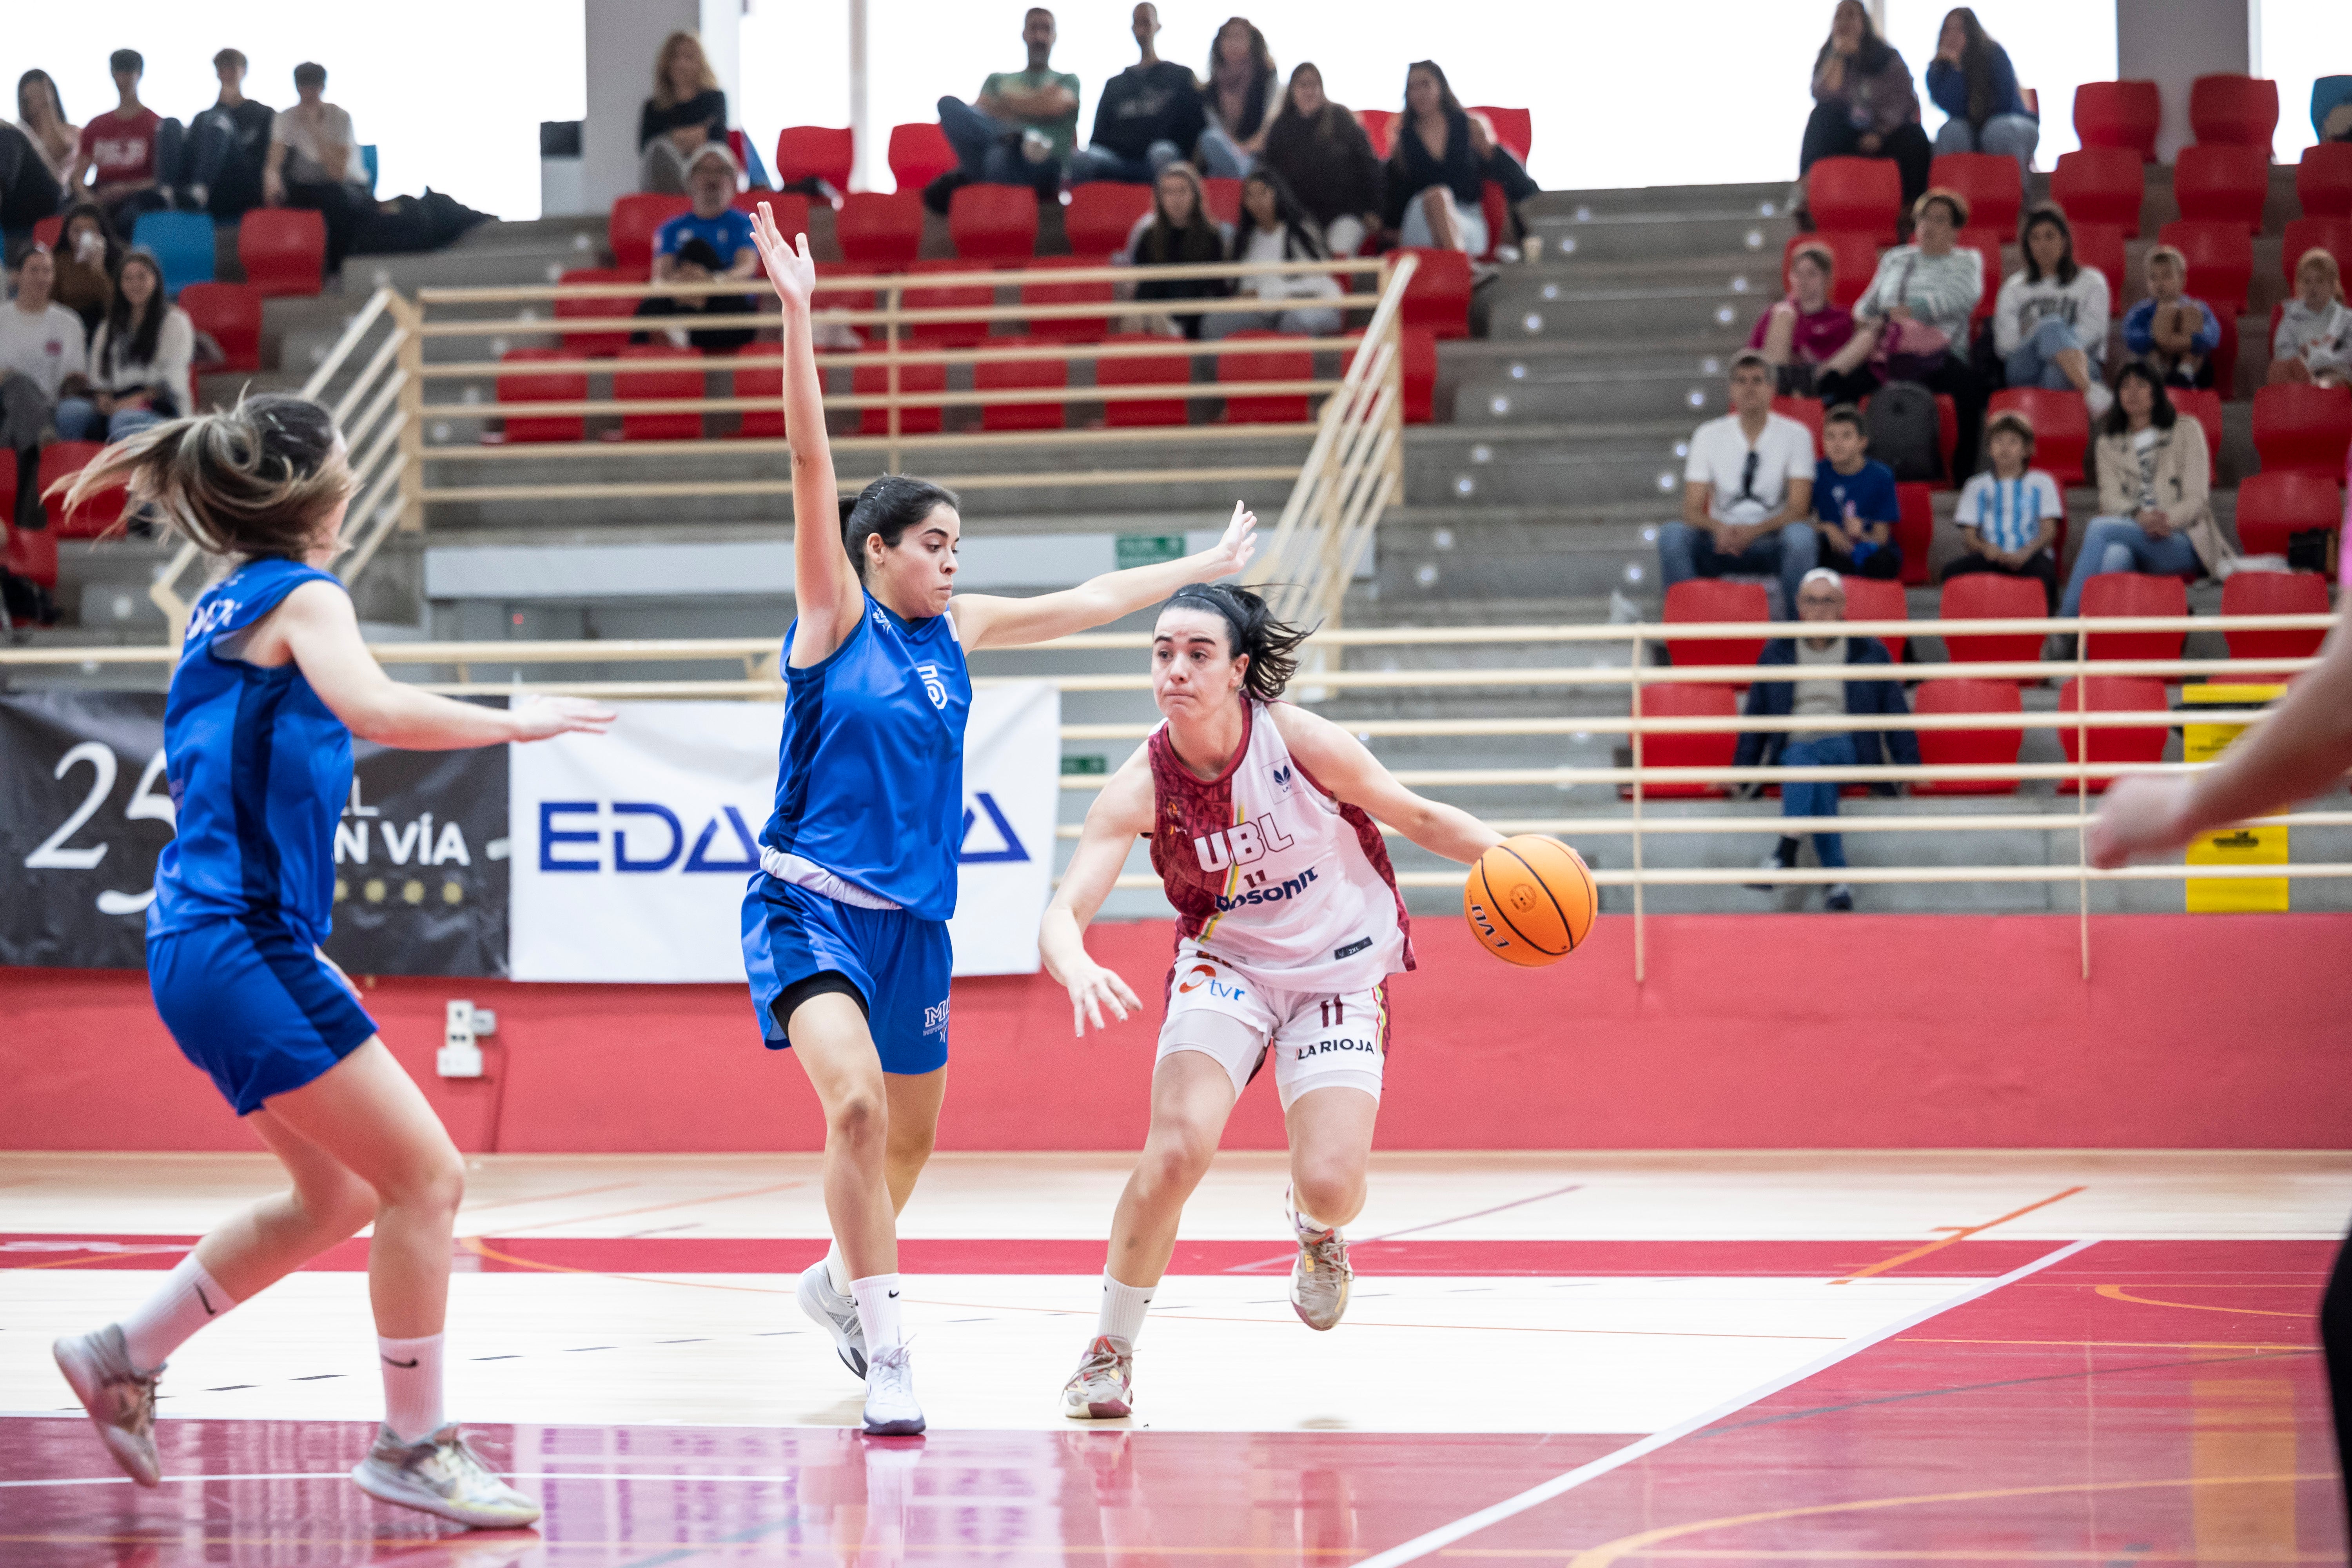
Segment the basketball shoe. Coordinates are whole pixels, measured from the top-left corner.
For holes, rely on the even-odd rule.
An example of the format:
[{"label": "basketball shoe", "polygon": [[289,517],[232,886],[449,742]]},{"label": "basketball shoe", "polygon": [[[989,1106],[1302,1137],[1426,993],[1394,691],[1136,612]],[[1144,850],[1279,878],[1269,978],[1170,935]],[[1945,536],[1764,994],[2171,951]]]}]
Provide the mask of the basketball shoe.
[{"label": "basketball shoe", "polygon": [[1070,1419],[1113,1419],[1131,1415],[1133,1352],[1125,1342],[1103,1334],[1092,1340],[1079,1367],[1063,1390],[1063,1414]]},{"label": "basketball shoe", "polygon": [[861,1380],[867,1376],[868,1365],[865,1335],[855,1300],[835,1289],[824,1260],[821,1258],[801,1276],[795,1298],[805,1314],[827,1331],[835,1342],[841,1360]]},{"label": "basketball shoe", "polygon": [[161,1483],[160,1466],[152,1434],[157,1383],[163,1366],[143,1373],[131,1365],[120,1325],[110,1325],[94,1332],[58,1339],[52,1347],[55,1360],[120,1468],[141,1487],[155,1488]]},{"label": "basketball shoe", "polygon": [[489,1529],[518,1528],[534,1523],[541,1515],[541,1506],[502,1481],[470,1447],[460,1429],[453,1423],[415,1444],[405,1442],[387,1427],[381,1426],[370,1453],[351,1473],[358,1488],[378,1500],[431,1513],[470,1528]]},{"label": "basketball shoe", "polygon": [[1286,1211],[1300,1249],[1291,1275],[1289,1297],[1297,1315],[1311,1328],[1326,1331],[1338,1324],[1346,1310],[1352,1277],[1345,1239],[1338,1226],[1318,1232],[1301,1226],[1289,1195],[1286,1196]]},{"label": "basketball shoe", "polygon": [[904,1343],[878,1351],[869,1361],[867,1372],[867,1393],[863,1411],[865,1433],[874,1436],[909,1436],[922,1433],[927,1424],[912,1390],[910,1351]]}]

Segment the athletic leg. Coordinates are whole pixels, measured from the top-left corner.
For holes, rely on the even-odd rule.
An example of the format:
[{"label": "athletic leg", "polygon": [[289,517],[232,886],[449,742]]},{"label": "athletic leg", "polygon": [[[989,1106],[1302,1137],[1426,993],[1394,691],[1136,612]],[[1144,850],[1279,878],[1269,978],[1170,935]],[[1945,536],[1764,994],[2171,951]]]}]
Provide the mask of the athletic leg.
[{"label": "athletic leg", "polygon": [[946,1068],[922,1074],[884,1073],[887,1127],[884,1170],[894,1217],[904,1210],[918,1180],[934,1149],[937,1128],[944,1097]]},{"label": "athletic leg", "polygon": [[1291,1158],[1291,1180],[1294,1212],[1302,1229],[1330,1230],[1350,1224],[1361,1211],[1368,1191],[1368,1164],[1379,1105],[1378,1098],[1360,1089],[1336,1086],[1308,1090],[1293,1102],[1286,1115]]},{"label": "athletic leg", "polygon": [[1345,1312],[1353,1279],[1342,1227],[1360,1214],[1365,1198],[1366,1169],[1378,1106],[1389,1026],[1385,985],[1345,993],[1296,996],[1274,1045],[1277,1089],[1283,1100],[1292,1155],[1292,1185],[1286,1205],[1298,1251],[1289,1281],[1289,1300],[1300,1320],[1319,1331],[1334,1328]]}]

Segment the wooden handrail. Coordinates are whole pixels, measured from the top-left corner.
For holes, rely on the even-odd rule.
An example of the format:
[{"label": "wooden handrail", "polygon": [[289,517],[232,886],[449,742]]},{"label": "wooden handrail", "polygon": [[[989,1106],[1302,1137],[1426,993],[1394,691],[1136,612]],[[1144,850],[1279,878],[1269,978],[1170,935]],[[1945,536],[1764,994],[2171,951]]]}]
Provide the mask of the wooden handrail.
[{"label": "wooden handrail", "polygon": [[[1379,257],[1297,261],[1232,261],[1034,268],[973,268],[962,271],[897,271],[818,276],[815,292],[877,291],[887,289],[1043,285],[1150,279],[1184,281],[1273,276],[1379,274],[1384,264]],[[756,275],[749,279],[691,282],[620,282],[420,288],[416,303],[427,307],[564,298],[640,298],[653,295],[699,296],[767,292],[767,280]]]}]

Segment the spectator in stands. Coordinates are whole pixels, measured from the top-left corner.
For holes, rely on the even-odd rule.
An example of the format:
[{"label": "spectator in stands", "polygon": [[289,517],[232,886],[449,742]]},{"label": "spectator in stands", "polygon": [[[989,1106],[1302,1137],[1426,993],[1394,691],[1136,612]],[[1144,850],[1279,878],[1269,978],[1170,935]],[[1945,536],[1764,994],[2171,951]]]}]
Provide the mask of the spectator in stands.
[{"label": "spectator in stands", "polygon": [[950,96],[938,100],[939,123],[961,160],[959,168],[942,175],[925,190],[926,202],[943,214],[957,185],[974,182],[1030,185],[1043,196],[1057,193],[1065,167],[1075,150],[1080,92],[1079,78],[1050,69],[1050,55],[1057,36],[1054,14],[1041,6],[1025,13],[1023,37],[1028,61],[1024,71],[990,74],[973,105]]},{"label": "spectator in stands", "polygon": [[47,165],[33,138],[15,123],[0,121],[0,241],[13,241],[42,219],[53,216],[62,203],[62,185]]},{"label": "spectator in stands", "polygon": [[[738,168],[725,142],[709,142],[695,152],[688,166],[687,185],[693,207],[663,224],[656,233],[651,279],[657,283],[699,283],[723,279],[751,279],[761,270],[751,217],[730,204],[738,188]],[[654,295],[641,301],[636,315],[671,319],[663,331],[676,347],[692,346],[709,352],[732,352],[753,341],[756,328],[747,325],[711,329],[686,325],[719,315],[749,316],[757,309],[751,296]],[[651,334],[640,332],[635,341],[646,342]]]},{"label": "spectator in stands", "polygon": [[46,71],[35,68],[21,74],[17,89],[17,128],[29,138],[51,176],[61,183],[76,154],[82,128],[67,120],[55,83]]},{"label": "spectator in stands", "polygon": [[[1154,209],[1139,219],[1130,233],[1126,251],[1117,259],[1138,267],[1216,263],[1224,259],[1232,244],[1232,229],[1215,221],[1208,210],[1201,174],[1192,164],[1181,161],[1164,167],[1156,182]],[[1220,298],[1227,293],[1226,284],[1217,278],[1165,279],[1147,277],[1137,283],[1133,297],[1139,301]],[[1202,333],[1201,314],[1175,315],[1172,325],[1187,338],[1199,339]]]},{"label": "spectator in stands", "polygon": [[2201,300],[2184,294],[2187,268],[2184,255],[2173,247],[2160,245],[2150,249],[2143,264],[2149,293],[2125,316],[2124,333],[2126,349],[2155,369],[2167,385],[2187,389],[2209,387],[2213,384],[2210,356],[2220,343],[2221,327],[2213,310]]},{"label": "spectator in stands", "polygon": [[2003,361],[2007,386],[2074,390],[2084,396],[2092,419],[2105,415],[2112,398],[2100,378],[2110,320],[2110,295],[2105,274],[2099,268],[2080,267],[2074,258],[2071,229],[2062,211],[2043,205],[2030,215],[2022,237],[2023,266],[2005,280],[1998,296],[1993,319],[1995,350]]},{"label": "spectator in stands", "polygon": [[1827,245],[1809,240],[1797,247],[1789,267],[1790,294],[1769,308],[1755,323],[1748,346],[1759,350],[1775,369],[1777,389],[1781,395],[1814,395],[1816,372],[1855,335],[1852,313],[1830,297],[1835,258]]},{"label": "spectator in stands", "polygon": [[1933,142],[1937,153],[1984,153],[2011,156],[2020,163],[2021,176],[2030,174],[2039,135],[2038,120],[2023,100],[2011,59],[2003,47],[1987,36],[1972,9],[1965,6],[1950,10],[1942,22],[1937,56],[1927,70],[1929,97],[1948,117]]},{"label": "spectator in stands", "polygon": [[[1795,680],[1758,680],[1749,685],[1744,710],[1751,717],[1832,719],[1837,716],[1906,717],[1909,710],[1885,644],[1876,638],[1809,635],[1768,642],[1758,665],[1822,667],[1823,673]],[[1889,727],[1882,730],[1808,730],[1741,733],[1733,765],[1840,768],[1885,765],[1916,766],[1920,761],[1916,734],[1909,729]],[[1836,623],[1845,618],[1846,595],[1837,573],[1818,567],[1804,574],[1797,598],[1797,617],[1806,623]],[[1782,781],[1781,807],[1783,817],[1826,817],[1838,816],[1841,781]],[[1815,832],[1812,838],[1821,866],[1834,869],[1847,867],[1841,833]],[[1784,834],[1763,865],[1767,873],[1794,868],[1800,847],[1799,836]],[[1827,886],[1824,909],[1842,913],[1853,910],[1852,888],[1839,881]],[[1874,794],[1895,795],[1899,785],[1874,784]],[[1856,666],[1885,667],[1885,674],[1866,674]],[[1762,786],[1748,784],[1740,793],[1751,798]]]},{"label": "spectator in stands", "polygon": [[1895,479],[1890,468],[1867,457],[1865,430],[1860,410],[1843,403],[1825,414],[1822,439],[1824,455],[1816,466],[1812,494],[1819,541],[1817,559],[1822,565],[1844,575],[1891,581],[1900,576],[1904,556],[1892,533],[1900,513]]},{"label": "spectator in stands", "polygon": [[1884,253],[1870,286],[1854,307],[1856,332],[1815,378],[1824,398],[1856,403],[1885,381],[1910,381],[1953,397],[1959,428],[1954,459],[1958,473],[1973,471],[1986,392],[1968,361],[1970,318],[1984,287],[1979,253],[1956,247],[1953,239],[1967,222],[1968,205],[1958,194],[1938,187],[1924,194],[1913,206],[1914,241]]},{"label": "spectator in stands", "polygon": [[1484,173],[1465,113],[1435,62],[1423,59],[1409,67],[1404,112],[1396,124],[1387,169],[1383,216],[1385,227],[1399,230],[1403,246],[1462,250],[1475,258],[1486,254],[1491,243],[1482,205]]},{"label": "spectator in stands", "polygon": [[1990,469],[1972,476],[1964,488],[1955,514],[1965,552],[1945,568],[1944,577],[1980,572],[2040,579],[2049,606],[2054,608],[2058,599],[2058,566],[2054,549],[2065,510],[2061,489],[2051,474],[2030,467],[2036,438],[2031,422],[2016,411],[2002,411],[1989,421],[1985,438]]},{"label": "spectator in stands", "polygon": [[1274,112],[1277,77],[1275,63],[1262,32],[1244,17],[1233,16],[1220,27],[1213,44],[1203,104],[1207,122],[1199,141],[1200,163],[1211,176],[1239,179],[1247,176],[1263,149]]},{"label": "spectator in stands", "polygon": [[640,191],[673,195],[685,192],[688,161],[704,144],[727,141],[727,100],[696,33],[680,28],[667,36],[656,58],[653,95],[642,104],[637,142],[640,154]]},{"label": "spectator in stands", "polygon": [[82,386],[87,367],[82,324],[75,313],[51,300],[55,263],[47,247],[29,247],[18,266],[14,300],[0,310],[0,461],[16,461],[17,480],[15,526],[37,529],[43,525],[37,479],[39,447],[56,439],[55,408],[63,395]]},{"label": "spectator in stands", "polygon": [[1069,174],[1073,184],[1108,180],[1139,184],[1155,182],[1160,169],[1178,160],[1198,141],[1205,124],[1200,89],[1189,68],[1157,57],[1156,37],[1161,28],[1156,7],[1147,0],[1133,8],[1132,29],[1139,48],[1139,60],[1108,80],[1100,95],[1089,146],[1072,153]]},{"label": "spectator in stands", "polygon": [[236,218],[263,202],[263,174],[271,138],[274,110],[243,95],[241,89],[248,63],[240,50],[224,47],[213,58],[220,90],[215,106],[195,117],[189,129],[176,177],[188,206],[225,220]]},{"label": "spectator in stands", "polygon": [[138,85],[143,74],[143,59],[136,50],[116,49],[109,64],[120,97],[117,108],[86,123],[63,181],[69,194],[80,196],[85,174],[91,178],[90,193],[117,228],[128,233],[139,214],[170,208],[171,194],[162,184],[160,172],[176,163],[182,128],[176,120],[166,121],[139,100]]},{"label": "spectator in stands", "polygon": [[[1528,174],[1514,152],[1501,142],[1490,120],[1483,112],[1467,111],[1473,153],[1483,174],[1481,213],[1485,213],[1483,184],[1493,184],[1503,195],[1507,221],[1505,234],[1489,234],[1496,259],[1514,261],[1520,259],[1517,245],[1526,233],[1518,205],[1541,192],[1539,184]],[[1512,247],[1508,255],[1501,254],[1505,245]]]},{"label": "spectator in stands", "polygon": [[2296,266],[2297,294],[2285,302],[2273,335],[2271,364],[2267,376],[2268,384],[2307,383],[2326,386],[2341,385],[2352,377],[2352,310],[2343,303],[2338,262],[2326,249],[2315,247],[2304,252]]},{"label": "spectator in stands", "polygon": [[1774,370],[1761,353],[1745,348],[1734,355],[1729,368],[1729,414],[1698,426],[1687,446],[1682,520],[1662,527],[1658,546],[1664,586],[1693,578],[1778,574],[1783,591],[1779,612],[1785,617],[1796,600],[1800,581],[1816,564],[1819,535],[1811,524],[1815,463],[1812,437],[1804,425],[1770,411]]},{"label": "spectator in stands", "polygon": [[116,440],[194,410],[191,372],[194,329],[186,312],[165,298],[160,262],[144,247],[133,247],[124,258],[113,304],[89,348],[90,392],[64,399],[57,410],[56,424],[61,438]]},{"label": "spectator in stands", "polygon": [[1382,165],[1354,113],[1326,97],[1319,69],[1309,62],[1295,67],[1282,106],[1267,130],[1260,164],[1281,178],[1307,216],[1319,226],[1327,250],[1334,257],[1355,257],[1381,230],[1384,182]]},{"label": "spectator in stands", "polygon": [[1816,105],[1808,121],[1801,151],[1801,176],[1790,201],[1801,209],[1804,206],[1804,177],[1822,157],[1855,156],[1895,160],[1900,171],[1904,205],[1909,208],[1926,189],[1934,151],[1919,123],[1919,107],[1910,71],[1900,54],[1878,37],[1861,0],[1838,0],[1829,37],[1817,55],[1811,84]]},{"label": "spectator in stands", "polygon": [[[1311,302],[1338,300],[1341,289],[1328,271],[1307,274],[1254,276],[1238,280],[1234,291],[1256,296],[1264,310],[1204,317],[1203,336],[1216,340],[1247,329],[1313,336],[1328,336],[1339,332],[1341,313],[1336,306]],[[1295,203],[1276,174],[1262,165],[1244,182],[1242,216],[1229,243],[1228,258],[1239,262],[1276,262],[1328,259],[1320,240],[1302,218]]]},{"label": "spectator in stands", "polygon": [[2061,616],[2074,616],[2089,577],[2105,573],[2128,572],[2196,578],[2219,568],[2232,552],[2217,526],[2209,499],[2210,458],[2202,426],[2196,418],[2180,419],[2156,372],[2136,361],[2120,367],[2114,390],[2116,401],[2101,423],[2095,447],[2100,512],[2089,524],[2060,605]]},{"label": "spectator in stands", "polygon": [[69,208],[65,216],[58,245],[54,248],[56,279],[52,296],[55,301],[77,312],[83,324],[86,338],[94,331],[111,306],[123,254],[120,239],[98,205],[85,200]]},{"label": "spectator in stands", "polygon": [[339,272],[360,224],[374,208],[351,115],[341,107],[324,101],[325,67],[306,61],[293,70],[299,103],[274,115],[264,177],[265,196],[269,205],[319,210],[327,227],[325,270],[330,277]]}]

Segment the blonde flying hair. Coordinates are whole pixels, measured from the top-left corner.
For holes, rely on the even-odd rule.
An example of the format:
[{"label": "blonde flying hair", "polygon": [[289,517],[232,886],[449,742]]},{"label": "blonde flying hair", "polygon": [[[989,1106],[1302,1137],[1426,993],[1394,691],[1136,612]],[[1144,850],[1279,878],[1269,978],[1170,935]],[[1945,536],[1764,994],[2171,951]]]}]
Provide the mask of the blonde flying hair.
[{"label": "blonde flying hair", "polygon": [[206,554],[221,557],[299,557],[317,546],[320,523],[358,488],[341,437],[328,409],[309,399],[281,393],[243,398],[232,407],[160,424],[107,447],[83,469],[51,487],[68,510],[116,485],[126,485],[131,499],[124,514],[144,503]]},{"label": "blonde flying hair", "polygon": [[668,67],[673,52],[682,44],[691,48],[696,58],[698,90],[715,90],[719,85],[696,31],[680,28],[669,34],[657,51],[654,68],[654,103],[659,109],[674,108],[680,100],[677,98],[670,84]]}]

